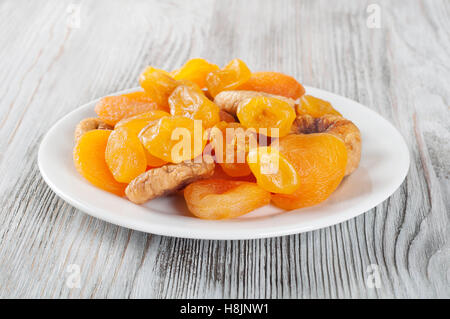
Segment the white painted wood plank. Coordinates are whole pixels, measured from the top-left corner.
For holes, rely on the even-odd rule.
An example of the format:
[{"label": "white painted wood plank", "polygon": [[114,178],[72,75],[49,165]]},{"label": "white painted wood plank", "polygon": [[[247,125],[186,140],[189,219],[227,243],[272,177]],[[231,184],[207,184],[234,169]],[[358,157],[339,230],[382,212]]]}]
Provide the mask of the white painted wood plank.
[{"label": "white painted wood plank", "polygon": [[[446,1],[377,1],[381,9],[381,29],[368,29],[366,25],[368,3],[360,1],[247,1],[244,7],[241,1],[14,1],[0,2],[0,181],[0,297],[104,298],[239,297],[298,298],[450,297],[448,268],[450,264],[449,223],[450,132],[449,128],[450,30],[450,3]],[[222,65],[234,57],[241,57],[254,70],[276,70],[291,74],[304,83],[350,97],[374,109],[392,122],[405,137],[411,152],[411,167],[407,180],[391,198],[364,215],[339,225],[304,234],[262,240],[240,241],[206,241],[170,238],[132,231],[91,218],[62,201],[45,184],[39,174],[36,161],[37,149],[43,134],[64,114],[93,98],[136,85],[139,72],[149,63],[167,69],[177,68],[188,58],[201,56]],[[366,287],[367,267],[372,264],[379,265],[382,286],[379,290]],[[66,284],[69,264],[80,265],[81,287],[70,289]],[[67,27],[67,7],[80,3],[80,28]]]}]

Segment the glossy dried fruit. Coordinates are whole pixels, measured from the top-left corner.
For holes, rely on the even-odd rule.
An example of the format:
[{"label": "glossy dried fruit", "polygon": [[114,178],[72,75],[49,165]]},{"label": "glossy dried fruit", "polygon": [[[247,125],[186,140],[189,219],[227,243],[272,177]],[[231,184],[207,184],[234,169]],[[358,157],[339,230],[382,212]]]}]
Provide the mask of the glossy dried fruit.
[{"label": "glossy dried fruit", "polygon": [[309,115],[299,115],[296,119],[292,127],[292,132],[295,134],[328,133],[340,138],[344,141],[347,151],[347,162],[345,176],[349,175],[357,169],[360,161],[362,144],[360,131],[356,125],[351,121],[340,116],[330,115],[326,115],[316,118]]},{"label": "glossy dried fruit", "polygon": [[109,137],[112,131],[108,130],[92,130],[83,134],[74,148],[73,155],[74,164],[78,172],[86,179],[95,186],[102,189],[120,196],[124,196],[124,191],[127,185],[116,181],[113,176],[108,167],[105,158],[105,152],[108,140]]},{"label": "glossy dried fruit", "polygon": [[289,210],[315,205],[327,199],[336,189],[344,177],[347,160],[347,151],[344,142],[340,139],[330,134],[325,133],[301,134],[292,134],[279,139],[279,151],[295,168],[299,176],[300,187],[292,194],[274,194],[271,199],[275,205]]},{"label": "glossy dried fruit", "polygon": [[254,175],[251,173],[249,175],[243,176],[239,176],[233,177],[226,173],[220,165],[216,165],[215,168],[213,176],[210,178],[215,179],[222,179],[238,181],[244,181],[249,182],[256,183],[256,179]]},{"label": "glossy dried fruit", "polygon": [[[295,111],[288,103],[274,98],[260,96],[246,100],[240,103],[237,112],[237,117],[242,125],[248,128],[263,129],[267,129],[267,136],[279,136],[281,137],[287,135],[290,131],[292,124],[295,119]],[[278,132],[271,130],[274,128],[278,129]]]},{"label": "glossy dried fruit", "polygon": [[219,70],[218,66],[209,62],[204,59],[199,58],[195,58],[188,61],[179,69],[170,74],[177,80],[187,80],[191,81],[195,83],[202,89],[206,87],[206,78],[209,73],[213,71]]},{"label": "glossy dried fruit", "polygon": [[193,159],[201,154],[206,144],[206,139],[203,138],[204,134],[204,130],[200,122],[185,117],[177,116],[171,117],[164,117],[155,122],[150,123],[140,134],[141,141],[150,154],[165,161],[173,163],[179,163],[183,161]]},{"label": "glossy dried fruit", "polygon": [[314,97],[310,95],[305,95],[300,99],[300,103],[296,105],[296,111],[297,115],[310,115],[314,117],[320,117],[328,114],[333,115],[342,116],[338,111],[334,109],[330,102]]},{"label": "glossy dried fruit", "polygon": [[250,78],[251,72],[243,61],[239,59],[234,59],[222,69],[213,71],[207,75],[206,81],[208,90],[212,97],[214,97],[222,91],[228,90],[232,90],[244,83]]},{"label": "glossy dried fruit", "polygon": [[149,97],[156,102],[161,109],[165,111],[169,111],[168,99],[170,95],[173,91],[179,84],[168,72],[149,66],[144,71],[140,76],[139,81],[141,86]]},{"label": "glossy dried fruit", "polygon": [[135,178],[146,171],[147,165],[146,155],[143,147],[137,135],[133,131],[128,129],[125,127],[117,128],[110,134],[105,152],[105,160],[116,181],[123,183],[130,183]]},{"label": "glossy dried fruit", "polygon": [[234,218],[245,214],[270,203],[270,193],[264,189],[260,188],[257,184],[248,182],[213,179],[208,179],[195,182],[187,186],[184,191],[184,195],[188,208],[192,214],[199,218],[216,220],[219,219]]},{"label": "glossy dried fruit", "polygon": [[103,97],[95,106],[95,111],[101,120],[109,125],[113,126],[122,119],[153,110],[158,109],[158,106],[153,99],[144,92],[139,91],[115,96]]},{"label": "glossy dried fruit", "polygon": [[212,129],[210,134],[211,144],[214,149],[216,160],[222,168],[225,173],[233,177],[247,176],[251,174],[251,170],[246,161],[246,159],[249,149],[253,147],[257,147],[257,137],[254,131],[248,130],[239,123],[231,123],[221,122]]},{"label": "glossy dried fruit", "polygon": [[294,166],[275,148],[268,146],[264,147],[259,147],[250,150],[247,161],[250,168],[257,180],[259,186],[266,190],[274,193],[291,194],[300,187],[299,177]]},{"label": "glossy dried fruit", "polygon": [[[137,137],[141,131],[150,123],[159,119],[166,116],[170,116],[170,114],[166,112],[157,110],[158,111],[152,111],[144,113],[128,118],[122,120],[116,124],[116,128],[124,127],[133,132]],[[147,166],[154,167],[159,167],[167,163],[167,162],[152,155],[144,147],[144,151],[147,159]]]},{"label": "glossy dried fruit", "polygon": [[242,91],[232,90],[230,91],[224,91],[218,94],[214,99],[214,103],[219,106],[220,109],[227,112],[232,115],[236,115],[238,108],[239,104],[244,101],[256,97],[264,97],[275,98],[283,101],[289,104],[294,109],[296,105],[296,101],[290,98],[285,97],[281,96],[262,92],[250,91]]},{"label": "glossy dried fruit", "polygon": [[294,100],[304,95],[305,91],[304,87],[294,78],[288,75],[282,73],[276,72],[253,72],[251,76],[248,81],[237,87],[236,90],[240,90],[257,91],[286,97],[294,99]]},{"label": "glossy dried fruit", "polygon": [[196,90],[184,85],[179,85],[169,97],[170,113],[175,116],[182,116],[197,120],[201,120],[204,128],[209,128],[211,127],[220,121],[219,112],[219,108],[202,93],[197,92]]}]

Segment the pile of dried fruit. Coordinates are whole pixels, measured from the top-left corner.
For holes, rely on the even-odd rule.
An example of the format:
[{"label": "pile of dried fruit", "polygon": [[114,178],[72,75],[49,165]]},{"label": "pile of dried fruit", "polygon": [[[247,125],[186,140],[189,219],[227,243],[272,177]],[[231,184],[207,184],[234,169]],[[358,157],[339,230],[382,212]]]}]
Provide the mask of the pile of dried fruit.
[{"label": "pile of dried fruit", "polygon": [[315,205],[327,199],[334,191],[345,176],[351,174],[359,164],[361,149],[360,131],[352,122],[344,118],[326,101],[306,94],[303,86],[290,76],[275,72],[251,72],[243,61],[235,58],[222,68],[203,59],[193,59],[172,73],[149,66],[140,76],[141,91],[101,99],[94,108],[99,117],[85,119],[78,124],[75,133],[74,162],[79,173],[95,186],[119,196],[125,196],[132,202],[140,204],[157,197],[175,193],[182,189],[189,210],[197,217],[208,219],[234,218],[270,203],[287,210]]}]

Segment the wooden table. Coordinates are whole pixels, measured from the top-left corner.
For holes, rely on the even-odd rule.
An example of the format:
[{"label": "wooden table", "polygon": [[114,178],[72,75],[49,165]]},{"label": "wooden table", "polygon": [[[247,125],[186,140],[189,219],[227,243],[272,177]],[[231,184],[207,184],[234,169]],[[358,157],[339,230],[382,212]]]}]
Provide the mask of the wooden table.
[{"label": "wooden table", "polygon": [[[64,298],[191,297],[331,298],[450,297],[449,191],[450,187],[450,90],[450,0],[377,1],[335,1],[244,1],[155,1],[6,1],[0,3],[0,297]],[[188,59],[199,55],[221,65],[238,56],[254,70],[276,70],[291,74],[305,84],[334,92],[356,100],[378,112],[393,123],[405,138],[411,153],[411,166],[406,181],[390,198],[367,213],[342,224],[313,232],[277,238],[242,241],[214,241],[178,239],[147,234],[123,228],[92,218],[67,204],[52,192],[40,176],[36,160],[39,144],[46,131],[60,118],[80,105],[100,96],[136,85],[139,73],[149,64],[172,70]]]}]

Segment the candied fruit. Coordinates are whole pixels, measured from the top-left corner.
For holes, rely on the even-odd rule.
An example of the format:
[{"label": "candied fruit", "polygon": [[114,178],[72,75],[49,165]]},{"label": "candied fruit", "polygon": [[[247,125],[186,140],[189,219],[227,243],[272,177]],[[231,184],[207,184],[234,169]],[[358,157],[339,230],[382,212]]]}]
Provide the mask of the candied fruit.
[{"label": "candied fruit", "polygon": [[165,111],[169,111],[168,99],[170,95],[173,91],[179,84],[168,72],[149,66],[144,71],[140,76],[139,80],[141,86],[150,98],[155,101],[160,108]]},{"label": "candied fruit", "polygon": [[193,82],[198,85],[200,89],[206,88],[206,78],[209,73],[213,71],[219,70],[218,66],[209,62],[204,59],[199,58],[195,58],[188,61],[179,69],[178,69],[170,74],[177,80],[188,80]]},{"label": "candied fruit", "polygon": [[305,95],[300,99],[300,103],[296,107],[296,111],[297,115],[310,115],[316,118],[329,114],[332,115],[342,116],[338,111],[334,109],[330,102],[314,97],[310,95]]},{"label": "candied fruit", "polygon": [[112,131],[108,130],[91,130],[82,135],[74,148],[73,155],[74,164],[78,172],[86,179],[95,186],[102,189],[120,196],[123,196],[127,184],[117,182],[114,178],[106,163],[105,156],[105,151],[109,137]]},{"label": "candied fruit", "polygon": [[219,219],[234,218],[250,212],[255,209],[270,203],[271,193],[261,188],[255,183],[240,181],[235,181],[215,179],[208,179],[195,182],[187,186],[184,191],[184,195],[188,208],[192,214],[199,218],[216,220]]},{"label": "candied fruit", "polygon": [[106,162],[116,181],[123,183],[130,183],[135,178],[146,171],[147,163],[146,155],[143,147],[137,135],[131,130],[124,127],[117,128],[110,134],[105,152],[105,156]]},{"label": "candied fruit", "polygon": [[266,72],[256,72],[252,73],[250,79],[246,82],[236,88],[236,90],[240,90],[257,91],[286,97],[294,99],[294,100],[304,95],[305,91],[304,87],[300,84],[297,80],[290,76],[282,73],[276,72]]},{"label": "candied fruit", "polygon": [[208,99],[204,95],[189,87],[184,85],[179,85],[169,97],[170,113],[174,116],[182,116],[197,120],[201,120],[204,128],[209,128],[211,127],[220,121],[219,110],[218,106]]},{"label": "candied fruit", "polygon": [[122,119],[146,112],[158,109],[158,106],[153,99],[144,92],[139,91],[115,96],[103,97],[95,106],[95,111],[101,120],[109,125],[113,126]]},{"label": "candied fruit", "polygon": [[234,59],[222,69],[216,70],[211,72],[207,75],[206,80],[208,90],[212,97],[214,97],[222,91],[228,90],[232,90],[244,83],[250,78],[251,72],[244,62],[239,59]]},{"label": "candied fruit", "polygon": [[239,105],[237,112],[237,116],[241,124],[247,128],[266,129],[268,136],[277,136],[281,137],[286,135],[290,132],[292,124],[295,119],[295,110],[287,103],[278,99],[269,97],[260,96],[242,101]]},{"label": "candied fruit", "polygon": [[206,139],[203,138],[204,130],[200,121],[196,121],[185,117],[177,116],[171,117],[163,117],[156,121],[149,124],[146,128],[141,131],[140,136],[141,141],[146,149],[154,156],[167,162],[178,163],[195,158],[201,154],[206,144]]},{"label": "candied fruit", "polygon": [[257,180],[258,185],[264,189],[273,193],[291,194],[299,188],[300,184],[299,177],[293,165],[283,156],[279,152],[276,148],[264,146],[252,149],[249,152],[247,161],[250,168]]}]

